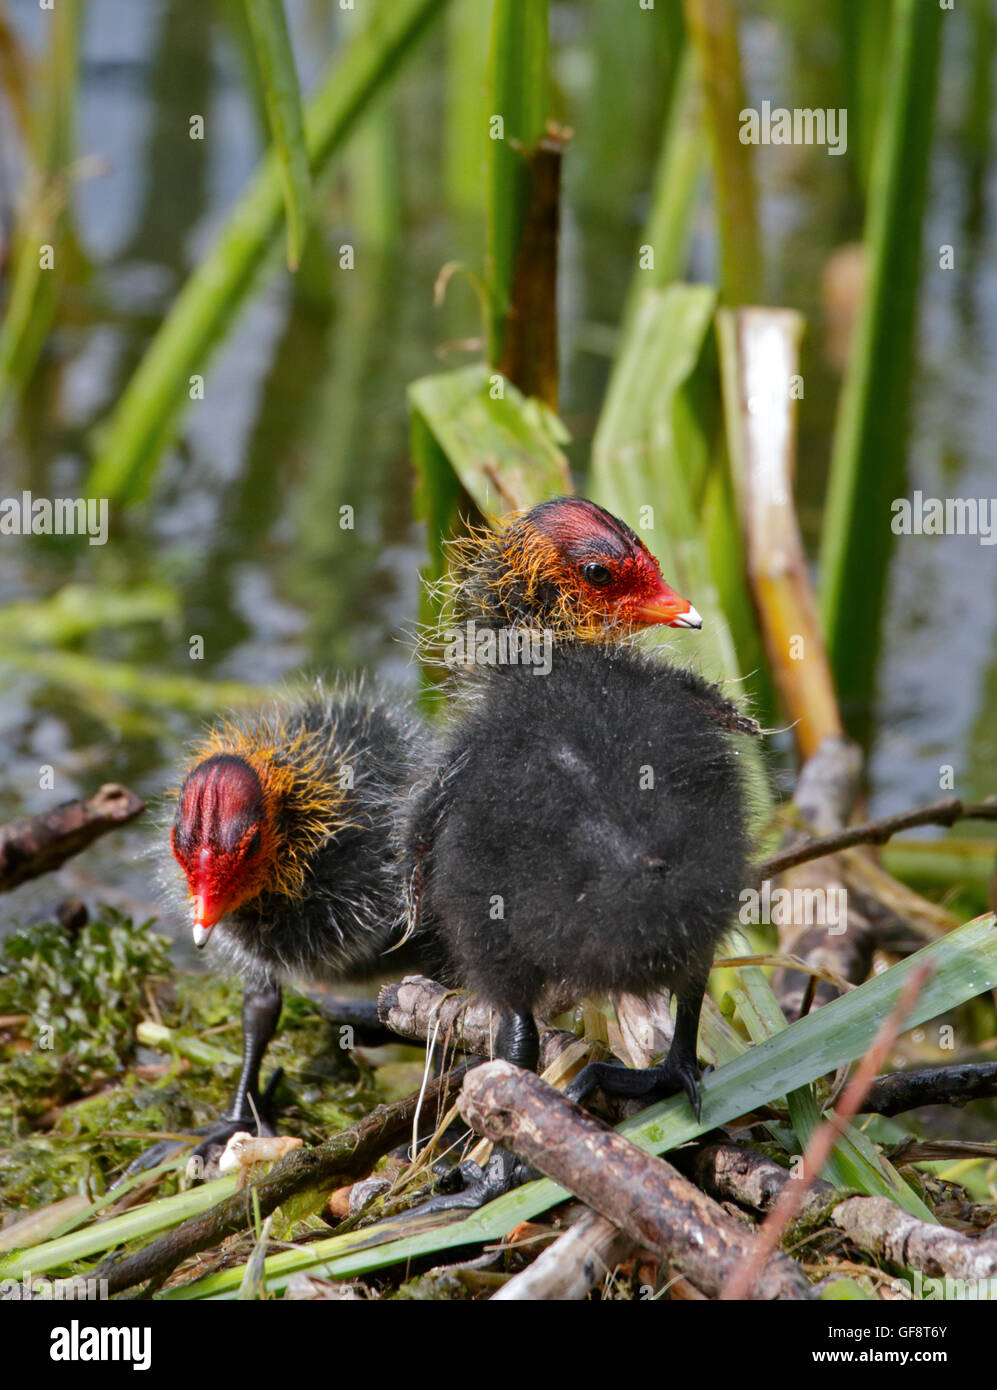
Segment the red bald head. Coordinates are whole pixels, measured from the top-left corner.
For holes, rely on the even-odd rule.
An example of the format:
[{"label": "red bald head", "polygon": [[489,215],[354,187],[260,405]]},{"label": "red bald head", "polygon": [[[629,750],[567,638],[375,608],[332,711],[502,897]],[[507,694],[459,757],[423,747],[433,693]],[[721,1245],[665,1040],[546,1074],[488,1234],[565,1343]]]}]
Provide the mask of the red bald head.
[{"label": "red bald head", "polygon": [[215,754],[195,766],[186,777],[180,792],[171,838],[174,855],[184,871],[194,903],[194,940],[203,947],[213,927],[223,916],[263,891],[268,885],[274,861],[275,834],[259,776],[244,758],[231,754]]},{"label": "red bald head", "polygon": [[693,606],[664,583],[659,563],[633,531],[621,520],[584,498],[559,498],[540,504],[516,519],[500,537],[511,564],[520,566],[536,593],[555,588],[562,612],[576,619],[580,628],[618,624],[631,627],[655,624],[700,628],[703,622]]}]

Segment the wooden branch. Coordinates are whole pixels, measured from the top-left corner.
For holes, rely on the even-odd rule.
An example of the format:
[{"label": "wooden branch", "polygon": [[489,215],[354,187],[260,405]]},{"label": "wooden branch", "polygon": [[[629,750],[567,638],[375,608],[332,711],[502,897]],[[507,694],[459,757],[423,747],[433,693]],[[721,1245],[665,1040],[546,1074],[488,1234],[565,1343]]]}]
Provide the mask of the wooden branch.
[{"label": "wooden branch", "polygon": [[974,1099],[997,1096],[997,1062],[957,1064],[945,1067],[898,1072],[878,1077],[874,1080],[863,1106],[863,1112],[891,1116],[922,1106],[945,1104],[961,1106]]},{"label": "wooden branch", "polygon": [[[883,1259],[934,1277],[984,1279],[997,1274],[997,1239],[971,1237],[914,1217],[886,1197],[837,1197],[831,1184],[816,1180],[797,1216],[811,1223],[827,1219],[842,1230],[854,1245]],[[682,1166],[715,1197],[723,1201],[732,1199],[753,1210],[768,1212],[774,1207],[784,1188],[795,1188],[799,1180],[771,1160],[741,1145],[719,1142],[702,1145]]]},{"label": "wooden branch", "polygon": [[424,976],[408,975],[399,982],[386,984],[378,995],[378,1015],[382,1023],[400,1036],[424,1042],[435,1036],[441,1045],[445,1042],[457,1050],[481,1056],[490,1056],[500,1019],[499,1013],[464,992],[451,990]]},{"label": "wooden branch", "polygon": [[[708,1295],[715,1295],[740,1262],[745,1260],[752,1243],[751,1233],[662,1159],[654,1158],[580,1110],[531,1073],[497,1060],[474,1069],[465,1080],[458,1105],[463,1118],[479,1133],[508,1148],[572,1192],[640,1244],[649,1248]],[[806,1299],[813,1296],[803,1272],[783,1254],[777,1254],[763,1267],[748,1294],[752,1299]]]},{"label": "wooden branch", "polygon": [[602,1283],[608,1274],[631,1253],[636,1244],[631,1237],[595,1211],[585,1210],[566,1232],[544,1250],[535,1261],[511,1279],[492,1297],[491,1301],[578,1301],[587,1297],[592,1288]]},{"label": "wooden branch", "polygon": [[855,1244],[889,1262],[917,1270],[932,1277],[981,1280],[997,1278],[997,1237],[972,1238],[943,1226],[923,1221],[911,1215],[885,1197],[851,1197],[838,1204],[832,1214],[832,1220]]},{"label": "wooden branch", "polygon": [[[719,1140],[679,1151],[675,1156],[677,1166],[718,1201],[732,1200],[754,1211],[766,1213],[772,1209],[787,1183],[794,1181],[791,1173],[773,1160],[744,1145]],[[797,1219],[812,1222],[819,1220],[836,1200],[836,1188],[819,1177],[808,1190],[797,1214]]]},{"label": "wooden branch", "polygon": [[778,852],[754,866],[753,879],[756,884],[797,865],[862,844],[882,844],[901,831],[925,825],[950,826],[961,819],[978,819],[997,820],[997,796],[978,803],[966,803],[955,797],[940,799],[916,810],[900,813],[850,827],[837,833],[803,841]]},{"label": "wooden branch", "polygon": [[145,803],[134,793],[119,784],[109,783],[102,786],[91,799],[66,802],[50,811],[34,817],[17,819],[0,828],[0,891],[8,891],[31,879],[56,869],[102,835],[131,821],[145,809]]},{"label": "wooden branch", "polygon": [[[379,1158],[410,1137],[418,1105],[417,1094],[389,1106],[380,1106],[353,1126],[315,1148],[297,1149],[280,1163],[261,1182],[241,1190],[200,1215],[191,1218],[133,1254],[105,1260],[95,1272],[97,1278],[107,1277],[110,1295],[148,1280],[163,1281],[182,1261],[221,1242],[225,1237],[253,1226],[258,1208],[260,1221],[291,1198],[309,1190],[320,1192],[365,1177]],[[436,1123],[438,1110],[449,1104],[467,1070],[461,1065],[426,1089],[420,1112],[428,1129]],[[254,1210],[253,1193],[259,1205]]]},{"label": "wooden branch", "polygon": [[[475,1056],[491,1057],[501,1013],[469,994],[449,989],[424,976],[408,975],[399,982],[385,985],[378,996],[378,1015],[383,1025],[400,1036],[423,1042],[435,1037],[438,1043]],[[541,1032],[541,1064],[544,1070],[565,1047],[578,1041],[574,1035],[564,1030],[547,1029]]]}]

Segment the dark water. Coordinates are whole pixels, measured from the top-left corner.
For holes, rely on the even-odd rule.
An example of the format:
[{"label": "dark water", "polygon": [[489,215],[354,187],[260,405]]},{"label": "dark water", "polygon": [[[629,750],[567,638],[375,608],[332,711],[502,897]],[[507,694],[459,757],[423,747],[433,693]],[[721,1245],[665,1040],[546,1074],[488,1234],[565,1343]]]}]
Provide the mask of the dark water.
[{"label": "dark water", "polygon": [[[413,621],[423,538],[413,520],[404,387],[415,377],[468,359],[439,347],[479,332],[472,294],[456,282],[443,312],[432,308],[432,282],[446,260],[480,257],[480,227],[450,212],[445,179],[444,34],[438,29],[403,71],[392,97],[343,158],[322,198],[321,229],[296,280],[277,270],[206,370],[207,398],[194,407],[145,507],[114,515],[108,546],[5,537],[0,545],[0,602],[48,595],[68,581],[127,587],[152,580],[168,585],[177,602],[171,619],[96,631],[77,649],[148,672],[190,675],[189,635],[204,636],[203,678],[271,684],[296,671],[371,667],[408,686],[418,679],[400,632]],[[29,396],[1,442],[0,493],[74,494],[83,486],[92,430],[108,415],[156,326],[255,167],[261,126],[228,5],[189,0],[91,0],[85,30],[78,113],[79,154],[98,157],[75,191],[75,228],[87,272],[76,275]],[[577,133],[567,158],[562,261],[563,408],[580,481],[609,363],[605,351],[628,283],[662,124],[661,48],[622,48],[612,0],[554,6],[556,108]],[[978,797],[997,790],[997,548],[957,536],[901,541],[892,567],[871,773],[871,807],[882,813],[937,795],[940,765],[954,766],[957,793]],[[910,465],[911,485],[930,495],[997,495],[997,176],[992,165],[976,183],[960,136],[969,36],[954,23],[946,50],[931,180]],[[0,817],[47,809],[55,794],[38,789],[39,765],[55,765],[57,800],[84,793],[113,778],[153,796],[168,782],[183,740],[200,721],[151,701],[137,707],[0,663]],[[845,163],[817,150],[762,149],[759,156],[768,301],[799,307],[809,318],[799,460],[801,516],[811,545],[817,537],[838,378],[825,357],[818,284],[829,252],[859,231]],[[760,6],[744,26],[744,47],[750,100],[814,105],[804,94],[828,80],[836,58],[830,6],[808,5],[806,24],[785,5]],[[141,852],[148,830],[113,838],[51,879],[0,901],[0,919],[24,918],[70,889],[137,909],[158,899]],[[304,86],[312,87],[345,19],[331,1],[288,0]],[[0,210],[6,227],[21,173],[16,141],[8,122],[0,139]],[[40,47],[46,22],[34,0],[14,0],[6,9],[28,49]],[[715,246],[705,203],[691,260],[694,277],[711,278]],[[934,246],[955,245],[956,269],[938,271]],[[338,270],[338,247],[358,246],[356,270]],[[190,114],[205,115],[207,139],[188,139]],[[355,508],[356,529],[341,531],[337,518],[342,504]]]}]

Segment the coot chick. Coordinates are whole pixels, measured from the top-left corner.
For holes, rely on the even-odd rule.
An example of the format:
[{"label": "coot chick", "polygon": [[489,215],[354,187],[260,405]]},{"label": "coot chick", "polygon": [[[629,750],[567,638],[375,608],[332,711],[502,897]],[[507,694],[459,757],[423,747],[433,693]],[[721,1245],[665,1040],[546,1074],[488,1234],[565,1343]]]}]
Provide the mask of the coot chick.
[{"label": "coot chick", "polygon": [[[728,731],[743,727],[741,714],[715,687],[688,671],[664,665],[629,645],[567,641],[559,645],[550,674],[539,678],[529,667],[505,667],[467,699],[445,741],[440,767],[418,800],[409,834],[414,871],[412,906],[419,927],[444,943],[455,980],[503,1012],[495,1053],[523,1067],[536,1068],[540,1043],[533,1012],[546,986],[567,986],[572,993],[647,995],[663,987],[678,1001],[675,1034],[666,1062],[646,1070],[596,1063],[585,1068],[567,1092],[578,1101],[597,1085],[615,1094],[661,1096],[684,1089],[698,1117],[700,1105],[696,1043],[702,1001],[716,948],[734,920],[748,856],[744,783],[738,752]],[[511,1185],[511,1160],[499,1151],[486,1179],[463,1168],[468,1191],[434,1199],[433,1208],[477,1205]]]},{"label": "coot chick", "polygon": [[[268,1132],[267,1099],[259,1089],[261,1062],[281,1016],[282,982],[295,978],[326,984],[363,978],[388,967],[422,963],[418,951],[407,948],[407,960],[388,952],[405,938],[405,922],[400,825],[418,769],[427,758],[431,735],[407,704],[352,682],[330,690],[316,684],[301,698],[287,700],[266,710],[219,721],[192,753],[177,798],[170,845],[184,875],[195,943],[202,948],[209,942],[244,979],[242,1070],[229,1108],[195,1151],[203,1154],[241,1129]],[[175,1146],[163,1144],[142,1155],[141,1166],[152,1166]]]}]

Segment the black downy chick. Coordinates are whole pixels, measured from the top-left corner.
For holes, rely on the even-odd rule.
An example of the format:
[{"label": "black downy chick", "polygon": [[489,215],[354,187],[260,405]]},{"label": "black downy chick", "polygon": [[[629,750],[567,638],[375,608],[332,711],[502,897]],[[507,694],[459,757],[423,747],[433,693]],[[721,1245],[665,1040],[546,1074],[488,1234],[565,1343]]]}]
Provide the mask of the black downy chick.
[{"label": "black downy chick", "polygon": [[[718,688],[686,671],[662,665],[618,638],[651,623],[699,627],[696,611],[664,585],[656,562],[625,524],[583,499],[555,499],[513,519],[496,539],[477,537],[459,545],[452,588],[457,615],[478,615],[495,624],[543,626],[555,639],[549,675],[527,665],[493,666],[457,690],[455,717],[433,775],[428,776],[408,829],[410,917],[417,928],[445,945],[455,980],[502,1010],[496,1054],[530,1069],[537,1065],[538,1038],[533,1011],[546,985],[567,984],[576,994],[674,991],[678,1008],[673,1046],[663,1067],[639,1070],[594,1063],[582,1072],[568,1093],[579,1100],[595,1087],[630,1095],[664,1095],[683,1088],[699,1114],[696,1042],[701,1004],[715,948],[732,921],[748,857],[744,789],[738,750],[730,734],[760,732]],[[431,1208],[476,1205],[510,1186],[510,1159],[499,1150],[487,1180],[463,1169],[468,1191],[434,1199]]]},{"label": "black downy chick", "polygon": [[715,950],[734,919],[748,857],[744,787],[738,751],[723,727],[738,727],[738,712],[716,689],[690,672],[662,665],[630,646],[563,644],[550,674],[539,678],[527,667],[508,667],[471,702],[446,739],[443,767],[417,807],[412,839],[420,846],[418,924],[444,942],[456,979],[504,1013],[496,1051],[521,1066],[536,1067],[539,1041],[532,1011],[548,985],[566,985],[574,995],[630,993],[640,997],[665,987],[677,996],[676,1032],[668,1060],[646,1071],[593,1063],[574,1081],[570,1094],[578,1100],[597,1084],[619,1095],[667,1094],[683,1088],[699,1114],[696,1038],[701,1004]]},{"label": "black downy chick", "polygon": [[[405,936],[401,828],[417,773],[430,755],[432,735],[407,703],[352,681],[330,690],[319,684],[268,709],[219,721],[192,753],[177,796],[170,848],[184,875],[195,944],[210,947],[245,979],[242,1070],[231,1102],[222,1120],[207,1130],[195,1153],[205,1156],[239,1129],[268,1132],[268,1094],[260,1094],[260,1064],[280,1018],[283,982],[297,979],[322,984],[361,979],[381,971],[424,964],[411,942],[394,952]],[[144,1169],[163,1159],[176,1145],[156,1145],[135,1162]]]}]

